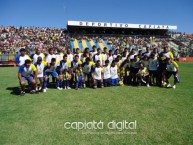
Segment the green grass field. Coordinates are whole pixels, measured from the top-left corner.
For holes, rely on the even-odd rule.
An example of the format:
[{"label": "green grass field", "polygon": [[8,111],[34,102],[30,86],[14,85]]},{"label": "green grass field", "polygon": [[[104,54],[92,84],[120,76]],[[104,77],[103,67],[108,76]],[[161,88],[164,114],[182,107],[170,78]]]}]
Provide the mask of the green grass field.
[{"label": "green grass field", "polygon": [[[171,89],[155,87],[135,87],[129,86],[98,89],[81,89],[77,91],[73,90],[61,91],[54,89],[50,89],[45,93],[33,94],[35,95],[28,94],[21,96],[14,94],[18,89],[17,68],[0,68],[0,145],[45,145],[60,145],[64,144],[69,145],[103,145],[142,144],[175,145],[179,144],[184,145],[189,145],[193,144],[193,63],[180,63],[180,77],[181,81],[175,90],[172,87]],[[101,130],[95,130],[83,129],[79,131],[71,129],[64,129],[64,123],[68,121],[71,122],[83,122],[86,121],[102,121],[106,123],[113,120],[120,121],[124,120],[131,121],[137,120],[137,126],[136,130],[125,130],[121,131],[115,130],[111,130],[106,127]]]}]

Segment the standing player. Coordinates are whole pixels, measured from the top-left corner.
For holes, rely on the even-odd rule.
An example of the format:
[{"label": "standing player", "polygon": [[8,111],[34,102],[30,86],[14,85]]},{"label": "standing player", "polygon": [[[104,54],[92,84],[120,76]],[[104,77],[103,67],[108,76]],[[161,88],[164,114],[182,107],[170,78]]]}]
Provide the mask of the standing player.
[{"label": "standing player", "polygon": [[35,54],[33,54],[32,60],[33,58],[33,63],[34,65],[37,61],[39,56],[40,57],[42,58],[43,61],[45,57],[45,56],[42,52],[41,54],[40,48],[37,48],[35,52]]},{"label": "standing player", "polygon": [[103,67],[104,69],[104,82],[103,80],[104,84],[104,87],[111,86],[111,76],[110,69],[109,60],[106,60],[105,62],[105,66]]},{"label": "standing player", "polygon": [[112,87],[113,86],[118,86],[118,69],[116,65],[115,66],[115,61],[113,61],[110,68],[111,80]]},{"label": "standing player", "polygon": [[[67,55],[66,54],[63,56],[63,60],[60,61],[60,85],[62,85],[63,84],[64,86],[64,80],[65,82],[64,77],[65,76],[67,76],[64,74],[64,70],[67,71],[65,73],[67,73],[72,72],[70,71],[71,69],[71,61],[67,59]],[[70,86],[72,82],[71,81],[70,82],[72,73],[70,73],[69,76],[70,81],[69,79],[68,81],[68,85],[67,89],[70,89],[69,84]],[[64,88],[65,90],[65,87]]]},{"label": "standing player", "polygon": [[97,54],[94,55],[94,59],[93,57],[95,64],[97,61],[101,61],[100,62],[101,67],[103,63],[103,59],[100,51],[100,48],[97,49]]},{"label": "standing player", "polygon": [[19,67],[18,75],[19,83],[20,81],[21,90],[21,94],[22,96],[25,95],[25,82],[26,80],[30,82],[31,86],[31,89],[30,93],[33,93],[31,94],[35,93],[36,84],[37,76],[37,71],[36,67],[32,64],[31,60],[27,59],[26,59],[24,64]]},{"label": "standing player", "polygon": [[151,84],[155,84],[155,77],[156,79],[156,83],[158,83],[157,78],[158,71],[157,73],[158,67],[158,61],[156,55],[153,53],[152,53],[149,60],[149,70],[150,80]]},{"label": "standing player", "polygon": [[166,83],[168,84],[167,87],[171,87],[171,85],[169,83],[169,79],[173,74],[174,78],[174,83],[173,88],[175,89],[176,88],[176,84],[179,83],[179,79],[178,74],[179,68],[178,64],[174,61],[170,59],[165,60],[167,61],[166,72]]},{"label": "standing player", "polygon": [[100,60],[96,61],[96,66],[93,68],[92,73],[93,82],[94,88],[95,90],[98,86],[102,88],[103,88],[103,70],[100,65]]},{"label": "standing player", "polygon": [[91,72],[92,68],[95,64],[93,61],[92,62],[88,56],[86,59],[86,63],[85,61],[82,66],[83,66],[83,72],[85,80],[86,86],[92,87],[91,86],[91,78],[92,80],[91,76]]},{"label": "standing player", "polygon": [[75,80],[76,84],[75,89],[78,90],[79,86],[81,88],[85,88],[85,82],[84,84],[85,80],[84,82],[84,77],[81,64],[78,64],[78,65],[75,71]]},{"label": "standing player", "polygon": [[25,62],[25,60],[29,59],[31,62],[31,58],[27,55],[26,54],[26,50],[23,48],[21,48],[20,51],[20,55],[17,56],[15,62],[16,60],[16,65],[18,66],[22,66]]},{"label": "standing player", "polygon": [[52,58],[56,58],[56,56],[53,51],[53,48],[49,48],[49,52],[46,58],[46,61],[49,65],[51,62]]}]

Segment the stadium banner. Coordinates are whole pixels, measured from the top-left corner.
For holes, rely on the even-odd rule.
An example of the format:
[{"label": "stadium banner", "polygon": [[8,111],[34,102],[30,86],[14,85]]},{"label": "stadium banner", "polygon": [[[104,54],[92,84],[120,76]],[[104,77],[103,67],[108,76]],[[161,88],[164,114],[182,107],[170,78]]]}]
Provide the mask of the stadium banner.
[{"label": "stadium banner", "polygon": [[176,30],[177,28],[177,26],[171,25],[163,25],[147,24],[137,24],[121,23],[117,23],[101,22],[96,22],[80,21],[68,21],[68,26],[76,26],[91,27],[102,27],[117,28],[130,28],[145,29],[165,29]]},{"label": "stadium banner", "polygon": [[193,62],[193,57],[180,57],[179,60],[179,62]]}]

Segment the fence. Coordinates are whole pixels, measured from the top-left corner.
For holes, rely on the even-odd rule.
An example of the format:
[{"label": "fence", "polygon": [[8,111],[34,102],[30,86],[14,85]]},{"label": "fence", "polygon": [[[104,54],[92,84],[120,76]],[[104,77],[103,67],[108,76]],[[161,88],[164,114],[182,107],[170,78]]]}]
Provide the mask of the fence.
[{"label": "fence", "polygon": [[0,65],[3,66],[15,66],[16,64],[15,63],[15,59],[16,55],[10,54],[1,54],[0,57]]}]

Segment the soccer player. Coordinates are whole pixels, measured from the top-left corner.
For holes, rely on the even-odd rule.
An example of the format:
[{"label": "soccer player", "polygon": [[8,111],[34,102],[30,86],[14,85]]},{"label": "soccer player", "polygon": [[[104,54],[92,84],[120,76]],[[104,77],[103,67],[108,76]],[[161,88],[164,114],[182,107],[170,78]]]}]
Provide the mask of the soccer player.
[{"label": "soccer player", "polygon": [[103,64],[103,60],[100,50],[100,48],[97,49],[97,54],[95,54],[93,59],[95,63],[99,60],[100,62],[101,67]]},{"label": "soccer player", "polygon": [[151,84],[155,84],[155,77],[156,79],[156,83],[159,83],[157,81],[158,67],[158,61],[156,55],[153,53],[152,53],[149,60],[149,70],[150,80]]},{"label": "soccer player", "polygon": [[103,79],[104,87],[112,86],[111,85],[111,80],[110,67],[109,60],[106,60],[105,62],[105,66],[103,67],[104,71],[104,81]]},{"label": "soccer player", "polygon": [[146,51],[144,54],[144,56],[147,56],[149,58],[151,54],[150,48],[147,44]]},{"label": "soccer player", "polygon": [[45,56],[43,53],[42,54],[40,48],[36,48],[35,55],[34,53],[32,57],[33,61],[33,65],[34,64],[37,62],[38,58],[39,57],[43,58],[41,59],[44,60]]},{"label": "soccer player", "polygon": [[43,79],[44,73],[44,69],[47,63],[44,61],[42,61],[42,57],[40,55],[37,59],[37,63],[36,61],[34,65],[36,66],[38,73],[36,82],[38,82],[39,79],[40,82],[39,87],[36,87],[36,91],[42,91],[43,85]]},{"label": "soccer player", "polygon": [[47,88],[47,84],[49,76],[52,75],[56,78],[56,87],[58,90],[62,90],[61,89],[59,86],[59,79],[60,81],[58,73],[56,71],[57,66],[56,63],[56,58],[52,58],[51,61],[51,63],[46,65],[48,66],[45,67],[44,85],[44,89],[43,92],[46,92]]},{"label": "soccer player", "polygon": [[81,64],[78,64],[78,65],[75,71],[75,79],[76,85],[75,89],[78,90],[78,87],[83,88],[85,88],[84,77]]},{"label": "soccer player", "polygon": [[95,45],[93,45],[92,48],[93,49],[92,52],[92,57],[94,57],[97,53],[97,49]]},{"label": "soccer player", "polygon": [[30,82],[31,86],[31,90],[30,93],[32,94],[36,92],[35,90],[36,86],[37,72],[37,71],[36,67],[32,64],[31,60],[27,59],[26,59],[24,63],[24,64],[19,67],[18,75],[19,83],[20,81],[21,91],[21,95],[24,96],[25,94],[25,82],[26,80]]},{"label": "soccer player", "polygon": [[63,88],[64,90],[68,89],[72,89],[69,87],[69,81],[71,80],[71,76],[68,72],[67,69],[64,69],[62,75],[63,75],[62,80],[63,78],[63,82],[62,85],[63,83]]},{"label": "soccer player", "polygon": [[73,69],[74,72],[78,66],[78,64],[82,64],[82,62],[80,60],[78,55],[76,55],[75,54],[74,59],[71,63],[71,65]]},{"label": "soccer player", "polygon": [[[63,60],[60,61],[60,74],[59,72],[60,76],[60,85],[62,85],[63,84],[64,86],[64,80],[65,82],[64,78],[64,70],[66,70],[66,72],[65,73],[69,73],[71,68],[71,61],[67,59],[67,55],[66,54],[63,56]],[[71,78],[72,74],[73,73],[67,74],[69,75],[69,79],[71,80],[68,80],[68,84],[67,89],[70,89],[69,85],[70,87],[72,83],[71,81],[72,77]],[[64,88],[65,90],[65,87]]]},{"label": "soccer player", "polygon": [[102,73],[103,70],[100,65],[100,60],[99,60],[95,62],[97,63],[96,64],[92,71],[92,75],[94,88],[95,90],[99,85],[99,87],[103,88],[103,71]]},{"label": "soccer player", "polygon": [[96,64],[92,61],[91,61],[89,57],[87,57],[86,60],[87,61],[82,64],[83,68],[83,72],[85,80],[86,86],[90,86],[91,88],[91,79],[92,79],[91,75],[92,67]]},{"label": "soccer player", "polygon": [[25,62],[25,60],[29,59],[31,62],[31,58],[27,55],[26,54],[26,50],[23,48],[21,48],[20,51],[20,55],[17,56],[15,62],[16,60],[16,65],[18,66],[22,66]]},{"label": "soccer player", "polygon": [[161,86],[162,86],[162,85],[165,81],[166,80],[165,75],[166,77],[165,73],[166,75],[166,68],[167,64],[166,63],[166,59],[170,57],[169,56],[167,52],[167,48],[165,47],[164,46],[164,51],[162,51],[159,55],[159,59],[158,60],[159,64],[158,69],[158,85]]},{"label": "soccer player", "polygon": [[60,61],[60,74],[62,74],[62,72],[65,68],[68,72],[69,68],[71,68],[71,61],[67,59],[67,55],[64,55],[63,58],[64,59]]},{"label": "soccer player", "polygon": [[149,83],[149,74],[148,70],[144,65],[143,63],[139,63],[139,70],[137,74],[136,75],[138,79],[139,84],[140,86],[142,82],[146,84],[148,88],[149,86],[150,88]]},{"label": "soccer player", "polygon": [[56,58],[56,55],[54,53],[53,48],[49,48],[49,51],[47,52],[49,52],[47,56],[46,57],[46,61],[49,65],[51,62],[52,58]]},{"label": "soccer player", "polygon": [[[131,60],[130,74],[131,74],[131,84],[132,82],[135,86],[136,82],[136,74],[138,73],[139,69],[139,65],[140,61],[137,55],[136,56],[135,54],[134,59]],[[129,58],[131,59],[131,57]]]},{"label": "soccer player", "polygon": [[141,61],[147,69],[149,66],[149,60],[147,55],[144,55],[143,59]]},{"label": "soccer player", "polygon": [[79,60],[82,60],[82,54],[80,50],[80,48],[76,48],[76,53],[74,54],[79,56]]},{"label": "soccer player", "polygon": [[108,60],[108,51],[107,47],[104,47],[102,55],[102,59],[103,65],[105,65],[105,61]]},{"label": "soccer player", "polygon": [[112,86],[118,86],[118,69],[116,64],[115,66],[115,61],[113,61],[110,68],[111,82]]},{"label": "soccer player", "polygon": [[111,65],[112,62],[114,58],[113,59],[113,55],[112,50],[109,50],[109,57],[108,55],[109,64]]},{"label": "soccer player", "polygon": [[166,72],[166,83],[168,84],[167,87],[171,87],[171,85],[169,83],[169,79],[173,74],[174,78],[174,83],[173,88],[175,89],[176,88],[176,84],[179,83],[179,76],[178,78],[179,67],[177,63],[173,60],[169,58],[167,58],[166,63],[167,61]]},{"label": "soccer player", "polygon": [[73,55],[70,49],[68,47],[67,52],[67,59],[71,61],[73,61]]}]

